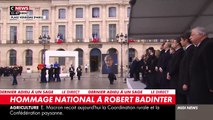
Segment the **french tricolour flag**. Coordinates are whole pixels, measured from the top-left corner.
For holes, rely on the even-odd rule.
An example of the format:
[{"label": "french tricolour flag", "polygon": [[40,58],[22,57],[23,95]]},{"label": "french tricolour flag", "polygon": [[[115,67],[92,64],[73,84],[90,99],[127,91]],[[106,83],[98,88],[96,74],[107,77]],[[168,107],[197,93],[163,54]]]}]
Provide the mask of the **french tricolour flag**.
[{"label": "french tricolour flag", "polygon": [[93,33],[92,36],[92,42],[98,42],[99,41],[98,34],[97,33]]},{"label": "french tricolour flag", "polygon": [[62,34],[59,33],[57,36],[57,43],[60,44],[63,42],[63,38]]}]

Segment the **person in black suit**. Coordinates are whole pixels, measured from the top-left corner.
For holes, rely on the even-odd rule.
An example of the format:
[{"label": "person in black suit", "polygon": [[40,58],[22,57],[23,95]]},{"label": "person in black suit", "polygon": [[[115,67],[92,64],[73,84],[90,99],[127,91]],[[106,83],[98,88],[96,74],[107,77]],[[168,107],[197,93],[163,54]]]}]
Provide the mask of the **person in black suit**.
[{"label": "person in black suit", "polygon": [[42,68],[39,69],[41,69],[41,73],[39,74],[41,74],[41,78],[39,79],[41,79],[40,83],[47,83],[46,75],[46,71],[47,69],[45,64]]},{"label": "person in black suit", "polygon": [[179,79],[178,88],[180,92],[179,97],[178,95],[179,103],[182,104],[187,104],[189,102],[189,98],[188,95],[190,87],[190,83],[189,70],[190,70],[189,66],[191,62],[193,54],[194,49],[194,45],[191,44],[190,35],[192,34],[189,32],[187,32],[181,36],[181,45],[183,46],[184,50],[185,51],[182,59],[180,64],[179,75]]},{"label": "person in black suit", "polygon": [[13,81],[12,85],[17,85],[18,84],[17,81],[17,75],[19,74],[19,70],[17,66],[13,67],[12,70]]},{"label": "person in black suit", "polygon": [[179,103],[179,95],[178,82],[180,81],[179,76],[179,66],[184,53],[184,51],[180,42],[182,40],[179,38],[177,38],[173,40],[172,45],[173,50],[174,48],[174,53],[172,53],[172,57],[169,62],[168,72],[167,75],[167,79],[169,82],[169,88],[177,90],[176,91],[176,99],[177,97],[176,101],[178,105]]},{"label": "person in black suit", "polygon": [[111,71],[108,75],[108,78],[110,82],[110,84],[113,84],[115,79],[116,80],[117,80],[116,75],[112,72]]},{"label": "person in black suit", "polygon": [[102,73],[105,74],[110,74],[108,73],[113,72],[115,75],[118,71],[118,70],[117,66],[114,64],[114,61],[113,56],[109,55],[106,55],[104,58],[104,63],[102,67]]},{"label": "person in black suit", "polygon": [[75,69],[71,63],[71,65],[69,69],[70,77],[72,81],[75,74]]},{"label": "person in black suit", "polygon": [[148,77],[146,89],[157,89],[157,83],[158,83],[156,78],[157,74],[157,71],[156,73],[155,68],[157,65],[158,60],[156,56],[155,55],[155,49],[153,47],[149,47],[148,49],[149,53],[149,56],[147,60],[147,79]]},{"label": "person in black suit", "polygon": [[[55,73],[54,71],[55,75],[56,82],[61,82],[60,74],[61,72],[61,67],[59,65],[55,67]],[[55,80],[54,79],[54,81],[55,81]]]},{"label": "person in black suit", "polygon": [[48,67],[48,82],[53,82],[54,81],[53,77],[54,73],[54,69],[52,64],[51,64],[49,69]]},{"label": "person in black suit", "polygon": [[170,50],[171,46],[171,42],[169,41],[167,41],[164,45],[164,51],[161,55],[161,58],[158,59],[161,59],[156,68],[157,68],[156,71],[160,72],[158,73],[159,87],[163,89],[165,89],[169,88],[169,82],[166,78],[168,70],[168,65],[171,58]]},{"label": "person in black suit", "polygon": [[213,47],[213,40],[207,37],[207,35],[204,28],[202,27],[196,27],[191,30],[191,34],[190,38],[192,42],[195,46],[194,54],[191,62],[190,69],[190,79],[191,79],[190,83],[189,102],[191,104],[213,104],[213,53],[212,55]]},{"label": "person in black suit", "polygon": [[180,38],[177,38],[173,40],[172,45],[173,50],[174,48],[174,53],[172,53],[172,58],[170,60],[167,76],[167,80],[169,80],[169,84],[170,88],[175,89],[177,89],[177,84],[179,80],[179,68],[180,62],[184,53],[184,51],[180,42]]},{"label": "person in black suit", "polygon": [[77,72],[78,80],[81,80],[82,73],[82,69],[80,65],[79,65],[76,70]]},{"label": "person in black suit", "polygon": [[141,66],[140,68],[140,62],[138,58],[136,57],[135,57],[131,65],[130,70],[133,75],[134,81],[139,81],[139,74],[140,70]]}]

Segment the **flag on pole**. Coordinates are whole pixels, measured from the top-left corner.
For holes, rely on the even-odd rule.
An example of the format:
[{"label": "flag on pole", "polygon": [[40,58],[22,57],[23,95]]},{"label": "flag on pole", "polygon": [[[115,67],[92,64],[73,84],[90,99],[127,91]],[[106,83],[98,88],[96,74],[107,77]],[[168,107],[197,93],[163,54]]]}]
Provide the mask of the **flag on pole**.
[{"label": "flag on pole", "polygon": [[58,33],[57,38],[57,43],[60,44],[63,42],[63,38],[62,34]]}]

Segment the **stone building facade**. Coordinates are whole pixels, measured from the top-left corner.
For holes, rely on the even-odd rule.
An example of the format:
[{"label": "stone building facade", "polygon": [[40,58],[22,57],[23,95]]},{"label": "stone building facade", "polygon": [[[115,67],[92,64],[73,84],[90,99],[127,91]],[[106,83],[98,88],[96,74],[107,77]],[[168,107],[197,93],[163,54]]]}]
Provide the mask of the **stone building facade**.
[{"label": "stone building facade", "polygon": [[[56,50],[65,51],[79,51],[79,64],[83,66],[89,65],[89,72],[101,71],[102,59],[102,54],[115,53],[117,54],[118,67],[129,65],[134,57],[140,57],[148,47],[152,46],[159,50],[160,42],[156,40],[136,40],[127,44],[128,38],[128,25],[130,13],[130,9],[129,0],[17,0],[13,1],[9,0],[0,0],[0,66],[8,66],[19,65],[23,66],[23,71],[31,70],[33,72],[38,72],[37,65],[43,62],[43,54],[45,50],[58,51]],[[50,59],[50,63],[59,62],[63,67],[63,71],[67,71],[69,66],[74,62],[72,58],[55,57]],[[21,14],[17,16],[11,15],[14,9],[22,9]],[[125,36],[121,37],[121,32]],[[118,33],[119,38],[115,38]],[[42,38],[45,34],[46,38]],[[48,35],[50,39],[47,39]]]}]

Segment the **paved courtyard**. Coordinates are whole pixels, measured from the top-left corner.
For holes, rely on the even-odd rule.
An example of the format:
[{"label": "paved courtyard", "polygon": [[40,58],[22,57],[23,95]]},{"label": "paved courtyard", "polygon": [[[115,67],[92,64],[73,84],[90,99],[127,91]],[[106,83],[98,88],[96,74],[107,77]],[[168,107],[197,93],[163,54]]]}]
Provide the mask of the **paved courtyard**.
[{"label": "paved courtyard", "polygon": [[12,76],[7,77],[3,77],[3,75],[0,80],[0,89],[126,89],[128,88],[127,83],[124,82],[123,78],[118,77],[121,75],[116,75],[118,79],[115,81],[113,85],[110,85],[106,74],[96,73],[83,73],[81,80],[78,80],[76,75],[74,78],[74,80],[69,80],[71,79],[67,76],[65,76],[61,78],[61,82],[60,82],[40,83],[40,77],[39,73],[23,73],[22,75],[17,77],[18,81],[18,85],[12,85]]}]

